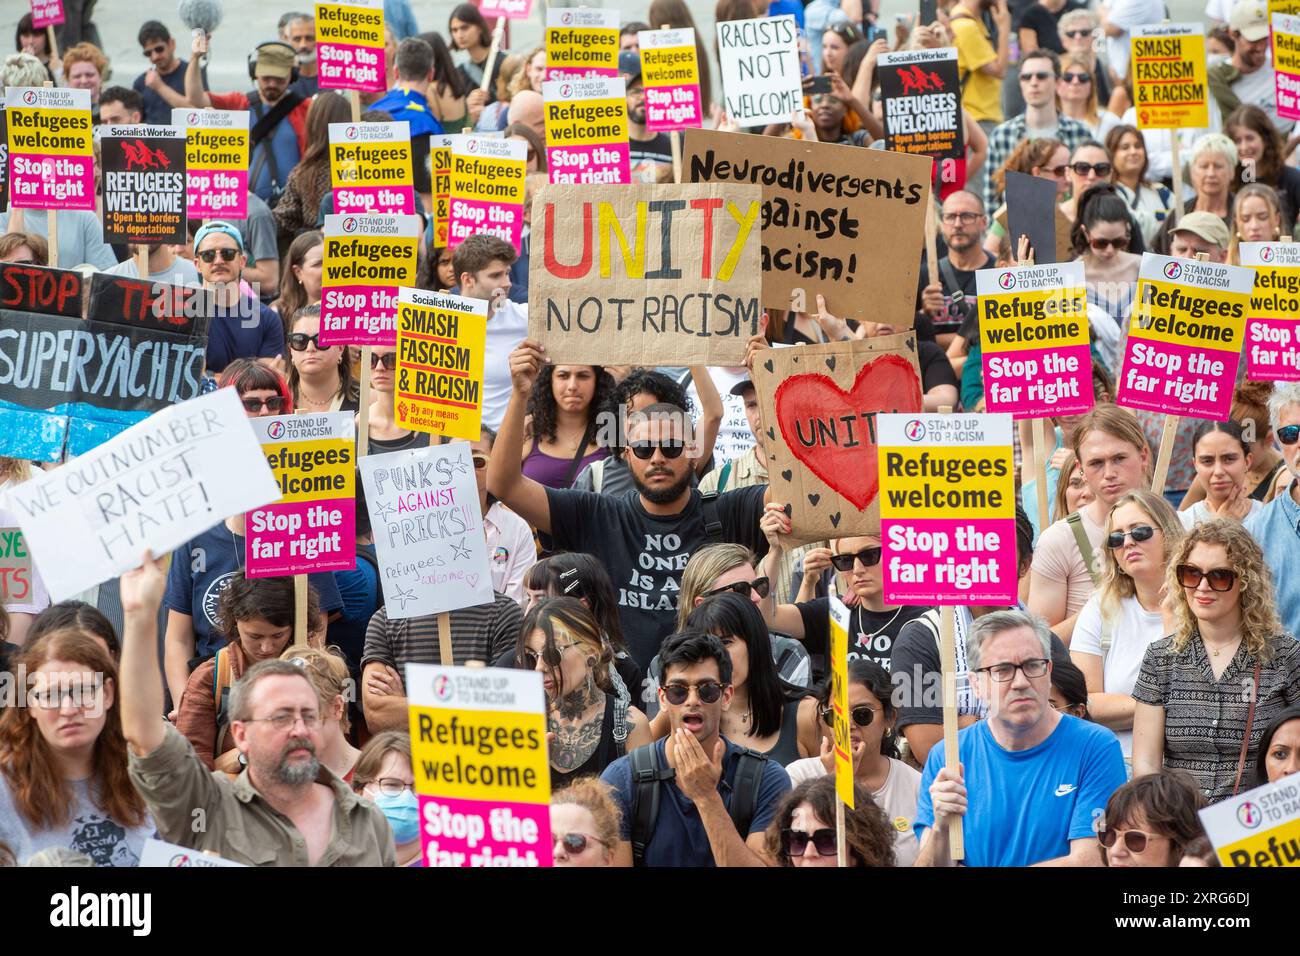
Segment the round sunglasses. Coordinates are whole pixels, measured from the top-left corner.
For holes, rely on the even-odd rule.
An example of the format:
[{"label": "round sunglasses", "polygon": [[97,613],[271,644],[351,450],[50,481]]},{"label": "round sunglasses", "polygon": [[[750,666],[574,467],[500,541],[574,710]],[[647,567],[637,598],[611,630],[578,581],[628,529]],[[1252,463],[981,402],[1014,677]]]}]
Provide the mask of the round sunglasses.
[{"label": "round sunglasses", "polygon": [[[871,724],[874,718],[875,709],[867,705],[859,705],[852,708],[849,713],[852,720],[858,727],[865,727]],[[822,721],[828,728],[834,725],[834,708],[829,706],[820,710],[819,714]]]},{"label": "round sunglasses", "polygon": [[1127,532],[1119,530],[1112,532],[1107,536],[1106,542],[1108,549],[1115,550],[1124,546],[1126,537],[1131,537],[1134,543],[1144,542],[1152,538],[1156,529],[1148,525],[1139,525],[1134,527]]},{"label": "round sunglasses", "polygon": [[675,683],[664,685],[662,689],[666,700],[674,706],[680,706],[686,703],[689,697],[691,689],[695,689],[701,702],[705,704],[712,704],[717,702],[722,695],[724,688],[723,684],[713,681],[706,681],[698,684]]},{"label": "round sunglasses", "polygon": [[1191,565],[1184,564],[1176,566],[1176,575],[1181,585],[1185,588],[1191,590],[1197,589],[1203,580],[1208,580],[1210,589],[1217,592],[1225,592],[1231,590],[1238,577],[1237,571],[1226,568],[1217,568],[1206,571]]},{"label": "round sunglasses", "polygon": [[877,546],[866,548],[854,553],[838,554],[832,555],[831,562],[835,569],[842,572],[847,572],[853,569],[855,561],[860,561],[866,567],[871,567],[880,563],[883,548]]},{"label": "round sunglasses", "polygon": [[519,654],[518,661],[526,669],[535,671],[539,658],[549,668],[554,669],[559,668],[564,651],[574,646],[578,646],[576,641],[562,646],[556,645],[545,645],[540,653],[525,647]]},{"label": "round sunglasses", "polygon": [[204,263],[209,264],[213,263],[219,254],[222,260],[227,263],[233,262],[240,253],[238,249],[226,247],[218,249],[210,249],[195,253]]},{"label": "round sunglasses", "polygon": [[804,831],[787,828],[781,831],[782,849],[788,857],[799,857],[804,855],[808,844],[811,840],[818,855],[825,857],[835,856],[837,852],[836,835],[835,830],[830,828],[819,829],[810,834]]},{"label": "round sunglasses", "polygon": [[1118,839],[1122,838],[1124,845],[1129,852],[1136,854],[1140,854],[1144,852],[1150,840],[1158,835],[1136,830],[1119,831],[1113,828],[1108,828],[1098,833],[1098,839],[1102,846],[1109,849],[1115,846]]},{"label": "round sunglasses", "polygon": [[766,599],[770,592],[770,579],[766,576],[756,577],[752,582],[739,581],[713,589],[704,592],[703,597],[707,597],[729,592],[748,598],[756,592],[760,599]]}]

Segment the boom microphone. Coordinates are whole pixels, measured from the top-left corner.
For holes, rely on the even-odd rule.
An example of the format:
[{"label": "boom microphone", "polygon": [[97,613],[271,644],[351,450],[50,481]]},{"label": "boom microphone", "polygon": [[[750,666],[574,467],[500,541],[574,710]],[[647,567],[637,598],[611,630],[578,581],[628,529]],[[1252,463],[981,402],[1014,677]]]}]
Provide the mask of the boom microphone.
[{"label": "boom microphone", "polygon": [[180,0],[178,7],[178,17],[190,30],[201,29],[207,34],[212,34],[222,21],[223,15],[221,0]]}]

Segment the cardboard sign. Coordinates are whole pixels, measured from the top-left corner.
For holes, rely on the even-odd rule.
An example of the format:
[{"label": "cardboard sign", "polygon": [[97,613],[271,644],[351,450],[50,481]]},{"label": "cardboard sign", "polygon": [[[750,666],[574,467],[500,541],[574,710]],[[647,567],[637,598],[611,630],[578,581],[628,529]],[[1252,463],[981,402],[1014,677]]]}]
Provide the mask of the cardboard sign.
[{"label": "cardboard sign", "polygon": [[453,248],[469,236],[478,233],[495,235],[511,243],[517,252],[521,249],[525,187],[527,144],[521,141],[467,135],[456,137],[451,150],[450,219],[446,245]]},{"label": "cardboard sign", "polygon": [[518,19],[528,19],[531,13],[532,5],[532,0],[483,0],[479,7],[479,12],[485,19],[490,20],[495,18]]},{"label": "cardboard sign", "polygon": [[457,442],[361,458],[360,468],[373,530],[388,618],[395,619],[416,617],[493,602],[493,591],[477,488],[469,443]]},{"label": "cardboard sign", "polygon": [[32,559],[20,528],[0,528],[0,605],[7,606],[18,603],[30,603],[32,596]]},{"label": "cardboard sign", "polygon": [[850,611],[833,593],[829,598],[830,625],[831,703],[833,714],[833,728],[836,790],[839,798],[848,809],[854,809],[854,780],[848,696],[848,636],[851,626]]},{"label": "cardboard sign", "polygon": [[658,366],[668,356],[685,365],[741,365],[747,340],[759,331],[759,190],[752,186],[712,185],[648,186],[547,186],[535,196],[532,224],[533,250],[530,266],[529,337],[546,345],[554,362]]},{"label": "cardboard sign", "polygon": [[400,290],[397,320],[398,363],[395,412],[398,427],[476,442],[481,435],[484,369],[486,348],[487,301],[405,288]]},{"label": "cardboard sign", "polygon": [[1208,126],[1208,81],[1203,25],[1198,23],[1140,25],[1131,30],[1131,74],[1133,78],[1138,127],[1144,129],[1202,128]]},{"label": "cardboard sign", "polygon": [[414,285],[416,275],[420,227],[419,217],[392,215],[330,215],[325,217],[322,287],[320,346],[327,347],[337,345],[370,345],[393,346],[396,340],[395,322],[398,287]]},{"label": "cardboard sign", "polygon": [[792,113],[803,110],[804,100],[798,44],[798,26],[792,15],[718,22],[716,26],[721,77],[726,113],[742,127],[759,126],[771,123],[790,123]]},{"label": "cardboard sign", "polygon": [[[90,319],[135,328],[191,336],[205,336],[210,317],[220,317],[227,311],[216,301],[212,291],[193,286],[178,286],[104,273],[96,273],[92,276],[86,313]],[[240,315],[229,309],[229,315]]]},{"label": "cardboard sign", "polygon": [[692,28],[638,31],[638,35],[647,129],[650,133],[702,127],[703,117],[695,32]]},{"label": "cardboard sign", "polygon": [[1300,243],[1244,242],[1239,245],[1241,265],[1255,269],[1255,277],[1245,325],[1247,378],[1256,381],[1300,381]]},{"label": "cardboard sign", "polygon": [[[38,471],[34,478],[8,490],[8,506],[22,527],[40,574],[54,601],[67,600],[84,590],[138,566],[145,549],[162,556],[231,515],[253,510],[279,498],[280,493],[234,389],[219,390],[159,412],[74,461],[53,471]],[[76,542],[76,560],[69,560],[69,542]]]},{"label": "cardboard sign", "polygon": [[186,219],[186,133],[177,126],[139,126],[135,127],[108,127],[100,140],[102,173],[104,242],[109,243],[146,244],[183,244],[187,242]]},{"label": "cardboard sign", "polygon": [[978,270],[976,275],[986,412],[1010,412],[1015,419],[1083,414],[1095,405],[1083,262]]},{"label": "cardboard sign", "polygon": [[33,27],[39,30],[49,26],[56,26],[65,23],[65,17],[62,0],[29,0],[31,10]]},{"label": "cardboard sign", "polygon": [[990,606],[1014,605],[1017,600],[1017,564],[1012,424],[1010,415],[920,415],[879,415],[881,503],[880,508],[884,599],[887,604],[910,605],[944,604]]},{"label": "cardboard sign", "polygon": [[356,558],[355,417],[352,412],[327,412],[256,418],[249,421],[282,494],[277,503],[247,514],[245,571],[248,578],[355,569]]},{"label": "cardboard sign", "polygon": [[416,215],[409,122],[402,121],[383,123],[329,123],[329,161],[335,213]]},{"label": "cardboard sign", "polygon": [[193,220],[215,218],[242,220],[248,217],[250,127],[248,111],[200,110],[182,108],[173,110],[173,124],[187,131],[186,165],[187,173],[187,216]]},{"label": "cardboard sign", "polygon": [[457,137],[448,135],[430,137],[430,159],[433,182],[433,208],[431,216],[434,239],[433,246],[437,249],[447,249],[449,241],[452,147],[454,141]]},{"label": "cardboard sign", "polygon": [[95,185],[90,90],[73,89],[6,87],[5,96],[7,126],[10,203],[11,208],[95,211]]},{"label": "cardboard sign", "polygon": [[1249,308],[1254,273],[1248,268],[1143,254],[1116,399],[1120,406],[1168,414],[1225,421],[1228,417],[1244,335],[1245,316]]},{"label": "cardboard sign", "polygon": [[549,182],[564,184],[625,184],[631,181],[625,82],[621,77],[586,80],[561,80],[544,82],[541,87],[545,104],[545,132]]},{"label": "cardboard sign", "polygon": [[422,855],[425,867],[550,867],[553,855],[549,816],[550,786],[546,707],[541,675],[535,671],[408,664],[405,677],[408,696],[412,759],[420,807]]},{"label": "cardboard sign", "polygon": [[83,291],[84,281],[80,271],[31,265],[0,263],[0,309],[77,318],[83,315]]},{"label": "cardboard sign", "polygon": [[1272,56],[1275,80],[1275,102],[1278,116],[1283,119],[1300,120],[1300,17],[1293,15],[1274,13],[1272,17]]},{"label": "cardboard sign", "polygon": [[318,0],[315,6],[315,21],[319,87],[323,89],[339,89],[383,93],[386,88],[383,0]]},{"label": "cardboard sign", "polygon": [[767,137],[757,151],[751,136],[689,129],[684,136],[683,175],[688,182],[757,184],[762,186],[762,300],[765,307],[803,311],[816,310],[816,294],[823,294],[830,313],[840,317],[885,322],[896,327],[912,326],[918,273],[933,163],[924,157],[846,146]]},{"label": "cardboard sign", "polygon": [[587,79],[618,75],[620,12],[615,9],[564,8],[548,7],[545,32],[546,62],[545,80],[574,79]]},{"label": "cardboard sign", "polygon": [[921,411],[923,393],[912,332],[903,334],[769,351],[755,361],[752,374],[761,407],[772,500],[790,504],[794,540],[813,541],[879,531],[876,417],[881,413]]},{"label": "cardboard sign", "polygon": [[1291,775],[1216,803],[1199,811],[1202,823],[1223,867],[1252,867],[1267,868],[1300,866],[1300,776]]},{"label": "cardboard sign", "polygon": [[885,53],[879,59],[879,66],[887,149],[899,152],[927,155],[936,160],[965,158],[964,130],[961,109],[961,92],[956,47]]}]

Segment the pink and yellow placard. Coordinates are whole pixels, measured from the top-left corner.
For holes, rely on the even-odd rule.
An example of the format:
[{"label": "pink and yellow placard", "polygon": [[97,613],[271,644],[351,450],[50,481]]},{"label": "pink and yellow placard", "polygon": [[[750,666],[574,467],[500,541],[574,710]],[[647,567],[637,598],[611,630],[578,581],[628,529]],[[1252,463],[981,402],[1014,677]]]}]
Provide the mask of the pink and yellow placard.
[{"label": "pink and yellow placard", "polygon": [[398,288],[415,284],[421,223],[417,216],[375,215],[331,215],[325,217],[320,343],[324,347],[339,345],[395,346]]},{"label": "pink and yellow placard", "polygon": [[416,215],[409,122],[399,121],[383,123],[341,123],[329,125],[329,160],[335,212],[339,214],[356,213]]},{"label": "pink and yellow placard", "polygon": [[1245,350],[1248,379],[1259,381],[1300,381],[1300,243],[1244,242],[1239,246],[1241,265],[1254,269],[1256,276],[1245,325]]},{"label": "pink and yellow placard", "polygon": [[669,131],[702,127],[703,118],[695,33],[691,28],[639,31],[638,36],[642,69],[641,76],[644,90],[645,126],[651,132]]},{"label": "pink and yellow placard", "polygon": [[520,249],[522,236],[527,144],[519,140],[495,139],[473,135],[457,136],[451,151],[450,219],[446,246],[454,247],[470,235],[481,233],[499,236],[512,244],[516,251]]},{"label": "pink and yellow placard", "polygon": [[90,90],[9,86],[4,93],[8,131],[9,201],[12,208],[95,211],[95,187]]},{"label": "pink and yellow placard", "polygon": [[550,182],[562,184],[628,184],[631,180],[625,81],[621,77],[586,80],[558,80],[543,82],[547,160]]},{"label": "pink and yellow placard", "polygon": [[186,129],[187,217],[192,220],[212,218],[233,219],[246,219],[248,214],[250,132],[249,113],[244,111],[173,109],[173,125]]},{"label": "pink and yellow placard", "polygon": [[545,38],[546,56],[546,80],[571,79],[583,79],[618,75],[620,12],[616,9],[560,8],[552,7],[547,10]]},{"label": "pink and yellow placard", "polygon": [[340,89],[367,92],[384,92],[386,88],[383,9],[382,0],[325,0],[316,4],[315,15],[319,88],[324,89]]}]

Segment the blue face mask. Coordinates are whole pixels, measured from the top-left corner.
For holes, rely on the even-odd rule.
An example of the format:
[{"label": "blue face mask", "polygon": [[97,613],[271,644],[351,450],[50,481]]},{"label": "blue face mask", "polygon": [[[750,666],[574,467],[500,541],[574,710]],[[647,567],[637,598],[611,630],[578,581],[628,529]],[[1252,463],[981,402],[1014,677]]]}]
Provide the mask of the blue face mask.
[{"label": "blue face mask", "polygon": [[383,812],[391,827],[397,845],[408,844],[419,837],[419,810],[417,796],[408,788],[396,796],[388,796],[381,793],[376,795],[374,803]]}]

